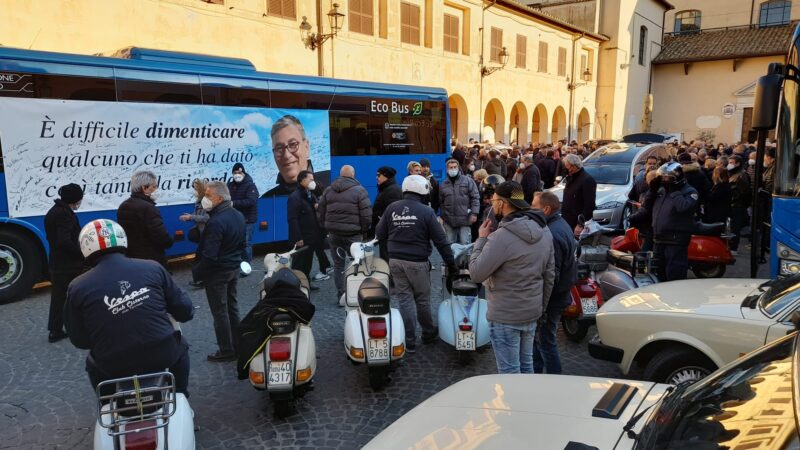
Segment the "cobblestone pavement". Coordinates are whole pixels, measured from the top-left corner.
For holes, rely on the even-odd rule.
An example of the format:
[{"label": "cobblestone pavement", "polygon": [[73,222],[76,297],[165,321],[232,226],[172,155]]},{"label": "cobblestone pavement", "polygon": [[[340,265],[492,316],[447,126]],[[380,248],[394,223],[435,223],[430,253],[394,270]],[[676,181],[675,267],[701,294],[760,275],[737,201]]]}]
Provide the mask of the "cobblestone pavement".
[{"label": "cobblestone pavement", "polygon": [[[393,383],[380,393],[373,392],[369,387],[366,367],[352,365],[346,358],[342,345],[343,310],[335,304],[333,280],[316,283],[321,289],[311,294],[317,310],[313,323],[317,346],[318,363],[314,389],[297,403],[297,413],[284,420],[275,418],[267,395],[236,379],[234,363],[208,363],[205,356],[216,350],[211,317],[203,290],[189,290],[190,272],[186,264],[174,268],[175,279],[188,290],[197,309],[193,320],[182,328],[191,346],[190,402],[196,414],[198,448],[286,448],[309,449],[358,448],[406,412],[440,390],[466,377],[497,372],[491,347],[478,353],[470,365],[459,365],[454,349],[440,341],[431,345],[419,345],[417,353],[406,358],[393,374]],[[49,288],[36,290],[28,299],[0,307],[3,323],[0,336],[0,449],[34,449],[91,448],[95,415],[95,397],[84,370],[84,352],[75,348],[66,339],[53,345],[47,342],[46,324],[49,300]],[[565,374],[614,377],[622,376],[616,366],[591,358],[586,351],[586,343],[576,344],[559,335],[559,342]],[[256,301],[258,279],[253,275],[239,281],[240,307],[243,317]],[[729,269],[729,276],[748,276],[747,255],[741,255],[736,266]],[[437,270],[432,273],[434,315],[440,298],[440,274]]]}]

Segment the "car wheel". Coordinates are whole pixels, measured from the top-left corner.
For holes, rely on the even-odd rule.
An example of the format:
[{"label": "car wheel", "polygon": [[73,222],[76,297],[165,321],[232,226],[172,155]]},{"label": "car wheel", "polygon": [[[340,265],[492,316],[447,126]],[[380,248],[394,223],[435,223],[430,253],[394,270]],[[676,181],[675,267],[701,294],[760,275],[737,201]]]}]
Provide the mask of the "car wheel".
[{"label": "car wheel", "polygon": [[650,360],[645,369],[643,375],[644,379],[661,383],[677,384],[691,384],[703,378],[708,375],[717,368],[708,358],[694,350],[686,348],[674,347],[668,348],[658,353]]},{"label": "car wheel", "polygon": [[716,264],[718,265],[694,266],[692,267],[692,271],[697,278],[719,278],[723,277],[726,271],[726,264]]},{"label": "car wheel", "polygon": [[624,231],[630,228],[630,224],[629,219],[632,211],[630,205],[626,204],[623,209],[621,218],[620,223],[621,229]]},{"label": "car wheel", "polygon": [[562,328],[565,334],[570,340],[574,342],[579,343],[584,339],[588,332],[589,326],[587,323],[574,319],[562,318]]}]

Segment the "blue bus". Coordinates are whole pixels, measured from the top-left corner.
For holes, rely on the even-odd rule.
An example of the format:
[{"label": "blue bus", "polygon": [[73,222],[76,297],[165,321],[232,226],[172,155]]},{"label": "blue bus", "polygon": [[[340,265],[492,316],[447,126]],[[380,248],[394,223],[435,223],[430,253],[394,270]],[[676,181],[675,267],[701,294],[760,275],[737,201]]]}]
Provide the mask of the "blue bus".
[{"label": "blue bus", "polygon": [[[74,55],[0,47],[0,303],[25,297],[36,282],[47,278],[48,246],[42,221],[61,185],[73,182],[83,186],[85,194],[78,217],[82,225],[96,218],[116,218],[116,208],[129,194],[130,177],[134,171],[148,169],[159,175],[159,209],[176,243],[167,251],[170,257],[194,253],[195,244],[184,239],[192,223],[178,221],[179,214],[192,211],[194,199],[191,181],[195,178],[229,181],[233,164],[241,161],[259,188],[258,216],[253,239],[254,244],[287,240],[286,200],[300,169],[314,170],[318,183],[333,180],[345,163],[355,167],[357,177],[374,198],[376,191],[376,170],[383,165],[393,166],[401,179],[409,161],[428,157],[438,179],[449,151],[449,112],[447,93],[442,89],[258,72],[248,60],[137,48],[122,49],[112,57]],[[275,144],[275,124],[289,117],[301,123],[307,146]]]}]

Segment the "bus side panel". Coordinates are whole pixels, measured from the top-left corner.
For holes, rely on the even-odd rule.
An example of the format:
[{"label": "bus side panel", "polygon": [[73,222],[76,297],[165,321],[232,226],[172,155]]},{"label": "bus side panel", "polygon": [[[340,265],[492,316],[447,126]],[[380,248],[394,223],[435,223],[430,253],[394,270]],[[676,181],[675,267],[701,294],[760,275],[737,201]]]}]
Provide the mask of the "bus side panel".
[{"label": "bus side panel", "polygon": [[410,154],[408,155],[384,155],[331,157],[331,180],[336,179],[342,166],[348,164],[353,166],[356,170],[356,178],[369,192],[372,203],[377,195],[377,169],[383,166],[389,166],[397,170],[396,181],[400,186],[407,173],[407,164],[411,161],[418,161],[423,158],[428,158],[431,163],[431,172],[438,181],[442,180],[447,154]]},{"label": "bus side panel", "polygon": [[777,276],[779,270],[778,261],[779,257],[777,249],[777,243],[779,242],[789,247],[796,252],[800,254],[800,208],[798,208],[798,199],[794,198],[787,198],[773,197],[773,202],[770,259],[770,274],[773,278]]}]

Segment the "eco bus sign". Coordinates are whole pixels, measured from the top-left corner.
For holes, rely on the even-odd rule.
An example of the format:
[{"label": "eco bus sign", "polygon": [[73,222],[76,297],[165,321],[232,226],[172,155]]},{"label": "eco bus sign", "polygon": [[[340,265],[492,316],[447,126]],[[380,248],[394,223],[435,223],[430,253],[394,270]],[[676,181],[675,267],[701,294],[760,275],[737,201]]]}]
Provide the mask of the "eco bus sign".
[{"label": "eco bus sign", "polygon": [[418,116],[422,114],[423,108],[423,102],[416,102],[411,105],[394,101],[388,102],[384,102],[373,100],[370,103],[370,113],[377,113],[406,114],[411,113],[412,116]]},{"label": "eco bus sign", "polygon": [[22,75],[11,73],[0,73],[0,91],[5,92],[25,92],[32,93],[32,80],[30,75]]}]

